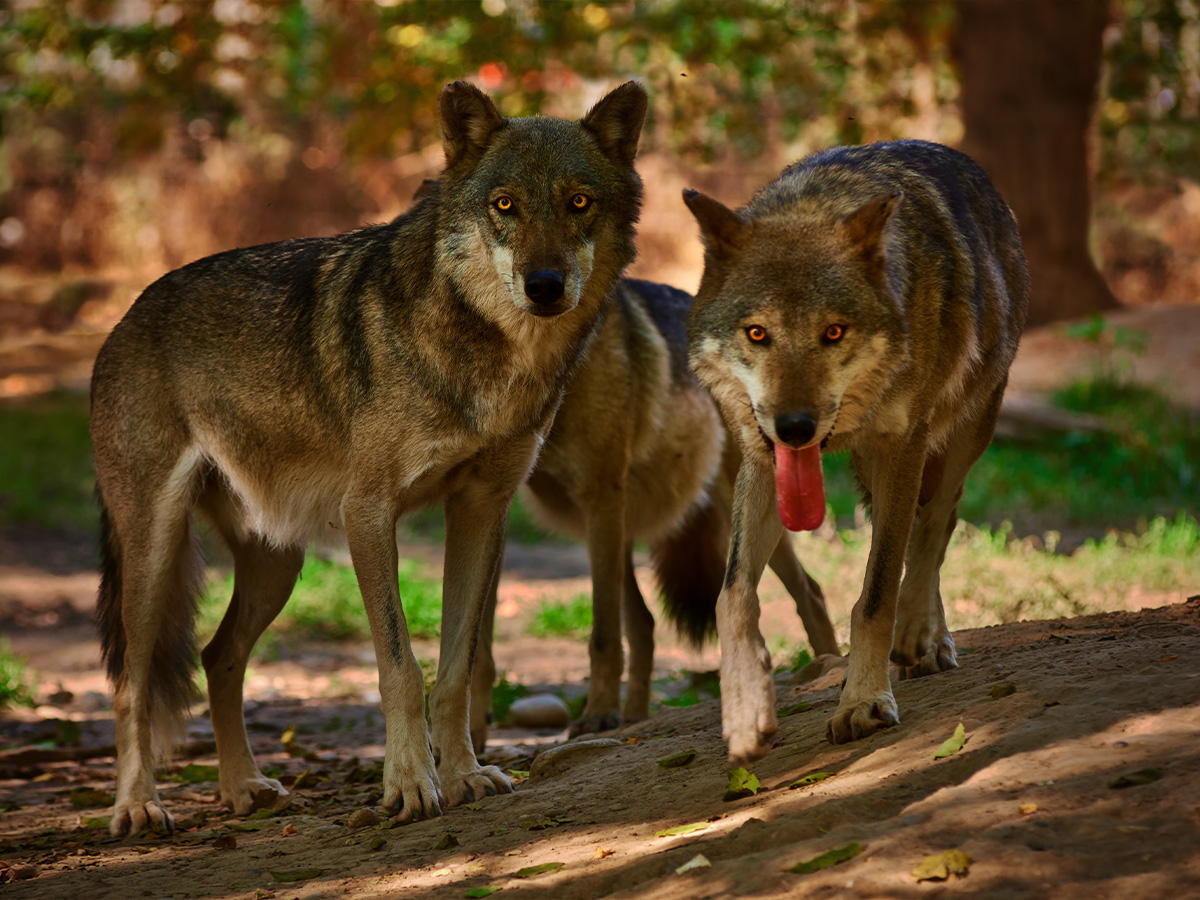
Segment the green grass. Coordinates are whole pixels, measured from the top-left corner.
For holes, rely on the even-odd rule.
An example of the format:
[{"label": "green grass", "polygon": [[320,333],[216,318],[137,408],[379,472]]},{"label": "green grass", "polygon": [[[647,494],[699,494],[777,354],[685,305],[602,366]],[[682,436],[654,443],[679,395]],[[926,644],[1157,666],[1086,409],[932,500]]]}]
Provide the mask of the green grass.
[{"label": "green grass", "polygon": [[[338,640],[342,639],[365,640],[370,638],[369,625],[353,569],[349,566],[318,558],[310,554],[306,559],[291,597],[272,627],[275,631],[306,638]],[[433,638],[440,634],[441,598],[441,582],[419,575],[412,561],[403,561],[399,568],[399,589],[410,637]],[[233,578],[229,575],[210,582],[200,599],[201,630],[210,633],[215,630],[232,594]]]},{"label": "green grass", "polygon": [[[1032,619],[1044,619],[1124,609],[1132,595],[1151,595],[1154,604],[1176,601],[1195,593],[1200,581],[1200,525],[1194,517],[1182,512],[1171,518],[1154,518],[1138,531],[1112,532],[1102,538],[1089,540],[1069,554],[1053,551],[1061,536],[1054,532],[1017,539],[1007,522],[995,529],[961,521],[950,543],[941,573],[941,591],[950,629],[955,630]],[[863,582],[870,538],[870,526],[840,531],[831,540],[812,534],[795,535],[794,544],[803,565],[823,587],[832,618],[845,628]]]},{"label": "green grass", "polygon": [[35,705],[34,690],[28,679],[25,659],[13,654],[8,637],[0,637],[0,709],[12,706],[24,706],[31,707]]},{"label": "green grass", "polygon": [[65,528],[96,530],[99,514],[93,499],[94,478],[88,429],[88,398],[85,394],[53,393],[34,398],[0,403],[0,480],[0,526],[57,529]]},{"label": "green grass", "polygon": [[592,598],[590,594],[579,594],[566,602],[540,601],[527,627],[528,633],[535,637],[562,637],[585,639],[590,635],[592,624]]}]

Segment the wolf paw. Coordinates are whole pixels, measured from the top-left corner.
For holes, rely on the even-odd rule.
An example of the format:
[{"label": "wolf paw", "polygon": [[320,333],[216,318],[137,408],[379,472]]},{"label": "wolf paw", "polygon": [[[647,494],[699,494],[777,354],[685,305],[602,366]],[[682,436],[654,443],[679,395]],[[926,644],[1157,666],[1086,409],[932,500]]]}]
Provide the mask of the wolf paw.
[{"label": "wolf paw", "polygon": [[173,817],[158,799],[153,799],[148,801],[133,801],[117,802],[114,807],[109,828],[111,836],[118,837],[137,834],[148,827],[156,833],[168,835],[173,833],[175,827]]},{"label": "wolf paw", "polygon": [[616,729],[622,726],[622,718],[619,712],[613,710],[600,715],[592,715],[586,716],[572,723],[569,730],[569,736],[573,738],[586,734],[594,734]]},{"label": "wolf paw", "polygon": [[446,806],[452,806],[480,799],[484,797],[513,792],[512,781],[496,766],[475,766],[465,771],[453,773],[441,770],[439,774]]},{"label": "wolf paw", "polygon": [[256,810],[274,808],[284,799],[291,795],[277,780],[257,775],[237,782],[227,787],[223,785],[220,792],[221,802],[238,816],[245,816]]},{"label": "wolf paw", "polygon": [[761,693],[752,698],[743,693],[743,700],[739,701],[734,697],[730,703],[722,702],[723,735],[727,741],[729,761],[735,765],[743,765],[761,758],[767,754],[774,745],[778,727],[774,704],[773,690],[768,683],[768,691],[765,695]]},{"label": "wolf paw", "polygon": [[914,662],[906,659],[897,659],[893,650],[892,661],[898,664],[900,681],[951,670],[958,667],[956,649],[952,638],[947,632],[929,645],[925,653]]},{"label": "wolf paw", "polygon": [[721,673],[721,700],[723,735],[727,742],[730,763],[741,766],[765,756],[774,745],[778,727],[775,706],[774,685],[769,655],[764,646],[737,649],[744,651],[723,655]]},{"label": "wolf paw", "polygon": [[845,696],[827,726],[827,739],[834,744],[845,743],[867,737],[879,729],[896,725],[900,722],[897,705],[890,690],[877,693],[874,697],[858,702]]},{"label": "wolf paw", "polygon": [[[418,765],[406,766],[393,764],[385,757],[384,797],[381,805],[390,812],[396,824],[407,824],[411,822],[440,816],[445,805],[436,773],[432,765]],[[429,763],[433,760],[430,754]]]}]

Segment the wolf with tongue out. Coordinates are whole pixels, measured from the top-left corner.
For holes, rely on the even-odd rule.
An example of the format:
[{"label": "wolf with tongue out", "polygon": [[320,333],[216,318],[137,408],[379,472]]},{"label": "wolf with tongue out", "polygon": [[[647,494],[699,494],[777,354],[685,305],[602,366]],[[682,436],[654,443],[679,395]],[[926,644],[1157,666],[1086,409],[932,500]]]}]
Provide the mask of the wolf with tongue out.
[{"label": "wolf with tongue out", "polygon": [[725,582],[717,607],[723,728],[731,760],[740,764],[766,754],[777,732],[771,660],[758,626],[757,584],[782,529],[816,529],[825,515],[821,452],[848,449],[874,524],[863,590],[853,610],[848,675],[827,735],[834,744],[857,739],[900,721],[889,678],[889,658],[906,678],[956,668],[955,646],[945,624],[938,577],[966,473],[989,443],[1026,314],[1028,274],[1015,218],[984,172],[967,156],[935,143],[904,141],[826,150],[793,164],[737,212],[694,190],[683,197],[700,224],[706,264],[690,322],[690,365],[716,399],[742,451]]}]

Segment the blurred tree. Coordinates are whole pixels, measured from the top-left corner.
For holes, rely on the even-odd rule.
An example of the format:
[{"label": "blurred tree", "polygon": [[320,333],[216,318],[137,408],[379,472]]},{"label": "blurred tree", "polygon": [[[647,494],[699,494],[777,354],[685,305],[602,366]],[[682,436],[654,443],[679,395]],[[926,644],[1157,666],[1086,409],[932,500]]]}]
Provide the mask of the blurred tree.
[{"label": "blurred tree", "polygon": [[1018,218],[1032,277],[1029,317],[1030,326],[1113,308],[1118,304],[1088,251],[1092,181],[1088,144],[1101,69],[1102,39],[1108,14],[1105,0],[1021,3],[1010,0],[967,0],[959,3],[959,22],[954,41],[955,55],[961,74],[961,103],[965,132],[962,148],[987,170]]}]

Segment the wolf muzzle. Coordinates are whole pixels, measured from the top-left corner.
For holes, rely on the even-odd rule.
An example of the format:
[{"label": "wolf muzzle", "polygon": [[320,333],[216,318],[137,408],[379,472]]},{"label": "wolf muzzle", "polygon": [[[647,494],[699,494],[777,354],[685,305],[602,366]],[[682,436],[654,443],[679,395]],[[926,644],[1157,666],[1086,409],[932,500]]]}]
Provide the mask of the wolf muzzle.
[{"label": "wolf muzzle", "polygon": [[526,275],[524,285],[525,294],[535,305],[534,313],[540,315],[552,315],[559,311],[550,308],[564,295],[564,278],[561,272],[554,270],[536,270]]}]

